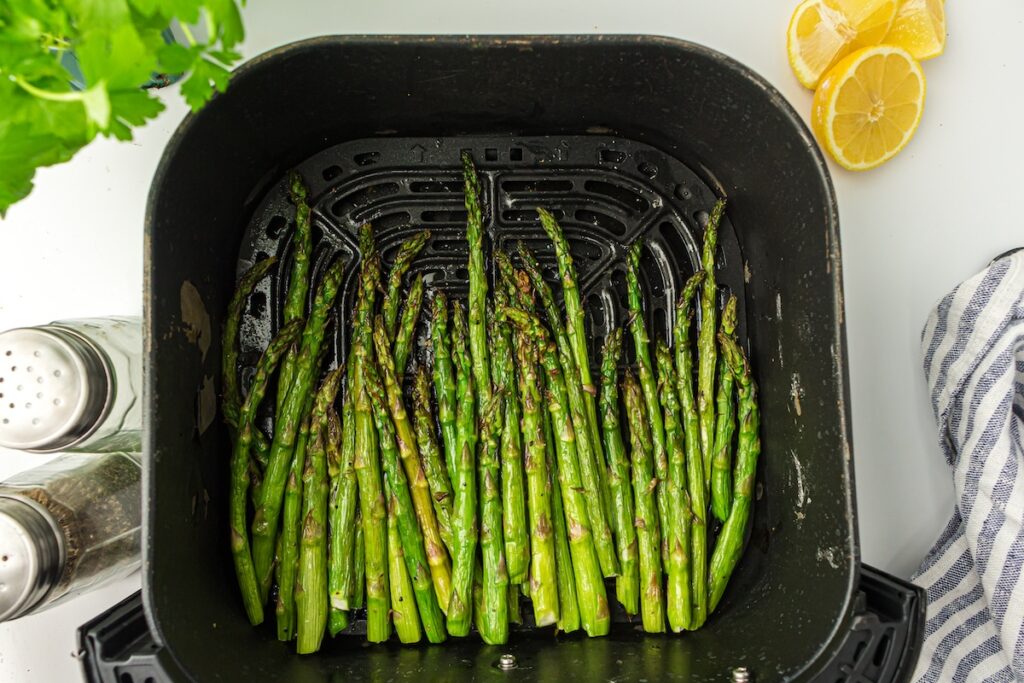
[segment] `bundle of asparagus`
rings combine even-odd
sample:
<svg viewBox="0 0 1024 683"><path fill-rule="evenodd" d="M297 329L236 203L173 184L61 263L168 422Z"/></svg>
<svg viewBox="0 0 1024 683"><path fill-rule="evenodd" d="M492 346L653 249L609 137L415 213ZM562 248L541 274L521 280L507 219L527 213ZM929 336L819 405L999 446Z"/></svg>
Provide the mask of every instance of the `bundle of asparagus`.
<svg viewBox="0 0 1024 683"><path fill-rule="evenodd" d="M730 298L719 318L713 260L725 201L718 202L705 225L701 270L685 283L675 313L673 344L648 339L640 277L641 244L634 244L626 256L628 326L637 363L619 375L625 330L616 328L605 340L595 388L581 296L567 238L551 213L538 209L541 225L554 246L562 292L561 308L536 259L520 242L515 256L496 250L493 281L487 277L479 177L470 159L463 155L470 292L465 306L436 290L430 302L429 363L412 368L410 382L403 383L425 295L422 275L403 293L404 277L431 234L422 230L402 245L391 268L378 314L381 261L369 224L359 228L361 259L348 360L320 377L323 342L343 270L340 260L327 268L304 320L310 273L310 212L301 178L292 176L291 193L298 217L282 327L265 351L243 402L237 374L237 330L246 299L275 260L258 263L242 278L230 306L224 333L224 414L233 440L230 501L231 545L243 603L251 623L259 625L273 584L278 637L305 654L319 649L325 632L336 636L365 603L368 641L388 641L393 626L401 642L438 642L476 630L487 644L506 643L512 623L520 623L520 594L529 597L535 626L605 636L611 624L606 578L627 615L639 615L646 632L697 630L717 606L744 547L760 445L758 406L751 368L736 334L736 298ZM279 364L274 432L269 440L255 425L256 411ZM691 344L694 311L700 311L695 346Z"/></svg>

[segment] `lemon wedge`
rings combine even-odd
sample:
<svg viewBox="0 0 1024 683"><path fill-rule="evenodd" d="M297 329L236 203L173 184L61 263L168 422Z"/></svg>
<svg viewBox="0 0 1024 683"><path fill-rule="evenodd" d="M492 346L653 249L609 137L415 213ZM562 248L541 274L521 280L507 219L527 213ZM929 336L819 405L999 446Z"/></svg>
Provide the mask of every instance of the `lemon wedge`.
<svg viewBox="0 0 1024 683"><path fill-rule="evenodd" d="M903 0L898 10L891 28L884 41L904 48L918 60L924 60L939 56L944 52L946 31L943 0Z"/></svg>
<svg viewBox="0 0 1024 683"><path fill-rule="evenodd" d="M861 49L845 57L829 71L814 96L812 112L812 128L825 148L842 167L852 170L865 170L876 167L895 156L911 139L919 124L924 107L926 88L925 78L919 62L905 49L890 45L880 45Z"/></svg>
<svg viewBox="0 0 1024 683"><path fill-rule="evenodd" d="M899 6L898 0L804 0L794 11L787 32L787 49L790 65L801 84L813 90L829 69L841 59L854 50L879 43L890 31Z"/></svg>

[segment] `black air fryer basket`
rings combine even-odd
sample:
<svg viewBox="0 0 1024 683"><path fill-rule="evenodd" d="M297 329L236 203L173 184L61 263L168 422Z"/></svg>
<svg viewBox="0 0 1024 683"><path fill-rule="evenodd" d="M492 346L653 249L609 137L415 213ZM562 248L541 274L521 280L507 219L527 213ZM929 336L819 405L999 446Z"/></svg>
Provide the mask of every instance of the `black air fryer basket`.
<svg viewBox="0 0 1024 683"><path fill-rule="evenodd" d="M547 680L570 672L588 678L721 680L743 666L758 680L810 679L827 670L832 679L894 680L914 665L922 600L917 592L881 577L862 580L856 529L836 204L826 167L807 129L780 95L758 76L724 56L694 44L653 37L329 37L288 46L253 60L237 72L227 93L181 125L164 154L149 200L146 239L147 507L143 600L153 653L147 661L180 679L313 681L404 678L464 680L505 675L493 666L501 653L516 656L515 679ZM428 226L433 236L414 268L432 286L462 297L466 290L464 213L458 162L462 150L471 151L484 181L488 249L523 238L554 276L554 259L536 219L536 206L552 207L570 238L592 333L592 359L609 328L624 323L623 256L628 244L644 242L642 269L652 338L670 335L673 298L695 268L703 223L717 195L730 200L718 258L721 293L739 296L741 333L748 339L761 392L763 448L751 540L723 601L703 630L680 636L648 636L620 617L608 638L555 637L551 631L517 630L506 648L488 648L472 638L431 647L366 646L356 633L327 640L318 656L299 657L266 626L250 628L238 598L227 541L227 432L211 411L219 391L220 327L238 273L266 254L287 257L294 209L286 200L286 172L297 167L311 187L315 239L314 277L339 256L348 262L330 350L336 361L346 354L358 256L353 230L360 222L373 221L386 267L404 236ZM287 270L284 266L258 289L242 323L243 359L253 362L279 323Z"/></svg>

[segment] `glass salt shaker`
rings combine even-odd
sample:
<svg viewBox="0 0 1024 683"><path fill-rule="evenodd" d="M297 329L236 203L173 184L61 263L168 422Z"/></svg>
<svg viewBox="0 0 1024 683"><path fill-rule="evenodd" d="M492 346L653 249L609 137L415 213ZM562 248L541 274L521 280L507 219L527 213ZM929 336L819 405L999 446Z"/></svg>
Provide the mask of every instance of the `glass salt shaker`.
<svg viewBox="0 0 1024 683"><path fill-rule="evenodd" d="M19 474L0 485L0 623L44 609L96 587L127 575L139 567L141 560L141 464L138 454L116 453L75 453L61 455L44 465Z"/></svg>
<svg viewBox="0 0 1024 683"><path fill-rule="evenodd" d="M139 318L112 317L59 321L40 326L15 329L0 333L0 446L36 452L78 450L94 452L137 451L141 449L141 322Z"/></svg>

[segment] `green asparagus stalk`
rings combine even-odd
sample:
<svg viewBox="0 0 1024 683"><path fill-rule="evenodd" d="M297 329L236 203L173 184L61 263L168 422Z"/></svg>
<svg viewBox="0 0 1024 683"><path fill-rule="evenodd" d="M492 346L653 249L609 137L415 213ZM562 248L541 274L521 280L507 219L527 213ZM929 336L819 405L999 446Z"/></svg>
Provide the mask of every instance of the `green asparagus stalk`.
<svg viewBox="0 0 1024 683"><path fill-rule="evenodd" d="M365 575L366 569L364 535L361 508L357 505L356 510L354 555L352 560L353 570L352 592L350 598L351 610L357 610L362 609L365 603L365 592L366 584Z"/></svg>
<svg viewBox="0 0 1024 683"><path fill-rule="evenodd" d="M433 416L431 412L429 381L425 370L421 365L414 379L413 396L413 411L416 440L442 540L448 549L452 551L452 512L454 495L448 472L435 437Z"/></svg>
<svg viewBox="0 0 1024 683"><path fill-rule="evenodd" d="M628 614L635 615L639 609L639 569L637 555L638 551L633 500L630 478L630 465L621 434L617 374L617 369L622 350L623 328L616 328L607 337L603 350L601 370L602 381L600 403L603 420L604 448L609 463L609 487L614 513L613 519L620 572L616 580L616 597Z"/></svg>
<svg viewBox="0 0 1024 683"><path fill-rule="evenodd" d="M395 630L401 643L408 644L420 642L422 635L419 616L416 606L412 581L406 562L398 528L396 499L392 493L387 478L385 478L385 494L389 502L387 514L387 550L389 577L389 583L391 591L391 615Z"/></svg>
<svg viewBox="0 0 1024 683"><path fill-rule="evenodd" d="M547 444L544 432L543 408L532 341L525 335L518 335L516 341L516 358L518 366L518 379L523 411L522 422L522 437L525 448L525 468L530 530L531 561L529 571L529 589L534 611L534 621L540 628L557 622L559 614L558 587L556 576L556 557L552 523L552 494L548 472Z"/></svg>
<svg viewBox="0 0 1024 683"><path fill-rule="evenodd" d="M652 452L655 476L657 480L656 501L659 525L662 530L669 527L668 467L662 410L659 401L656 379L650 353L648 334L642 308L642 292L639 277L639 266L642 244L638 240L628 251L626 276L628 304L630 318L629 325L633 339L637 364L637 373L644 400L645 414L649 424L653 448ZM668 566L668 539L662 538L661 556L663 565Z"/></svg>
<svg viewBox="0 0 1024 683"><path fill-rule="evenodd" d="M480 505L480 545L483 562L481 579L482 587L480 617L477 628L484 642L491 645L504 644L508 638L508 578L502 529L502 506L500 486L499 437L503 411L504 395L499 391L494 394L482 414L478 455L478 473Z"/></svg>
<svg viewBox="0 0 1024 683"><path fill-rule="evenodd" d="M691 524L686 477L684 434L677 390L678 383L671 353L667 345L659 340L656 344L655 354L658 371L661 401L664 411L664 423L668 456L669 478L668 485L670 526L662 530L663 536L667 538L669 561L667 568L668 579L666 592L668 623L672 631L679 632L689 628L692 620L692 597L690 563Z"/></svg>
<svg viewBox="0 0 1024 683"><path fill-rule="evenodd" d="M529 333L537 342L547 376L548 406L555 435L562 496L582 625L590 636L606 635L610 628L610 612L598 558L591 530L576 450L578 439L569 412L569 404L565 381L554 344L550 339L547 331L536 317L517 309L505 308L501 313Z"/></svg>
<svg viewBox="0 0 1024 683"><path fill-rule="evenodd" d="M507 322L494 319L491 324L492 360L492 376L495 390L504 393L504 410L502 422L498 427L500 431L500 449L501 475L500 479L504 545L504 553L507 564L508 580L513 584L522 584L526 579L529 571L530 555L524 488L523 455L520 420L520 404L514 376L515 372L512 351L511 331ZM508 291L499 286L495 292L495 303L500 306L508 303Z"/></svg>
<svg viewBox="0 0 1024 683"><path fill-rule="evenodd" d="M353 592L356 512L358 508L356 477L354 467L356 441L355 404L353 386L357 364L357 355L353 343L350 347L346 367L346 373L340 418L332 408L328 432L328 471L330 483L329 495L328 578L329 600L328 629L333 637L348 625L348 612Z"/></svg>
<svg viewBox="0 0 1024 683"><path fill-rule="evenodd" d="M355 446L354 404L350 392L346 390L343 398L341 417L333 408L329 411L327 448L329 484L328 503L328 592L329 596L328 631L333 637L348 626L348 611L350 603L355 534L356 487L353 466ZM348 367L350 373L354 363L349 362Z"/></svg>
<svg viewBox="0 0 1024 683"><path fill-rule="evenodd" d="M302 533L300 542L298 572L295 587L296 629L297 653L302 654L312 653L319 649L328 622L327 514L328 482L326 443L329 422L328 413L335 400L341 381L343 367L339 366L326 376L316 394L310 419L311 445L307 450L302 489Z"/></svg>
<svg viewBox="0 0 1024 683"><path fill-rule="evenodd" d="M525 269L546 310L567 392L567 397L575 438L575 442L582 483L586 493L585 499L595 547L599 558L603 575L608 577L616 575L618 570L614 543L604 501L601 472L605 469L599 443L595 444L592 439L582 385L571 345L550 287L543 279L539 264L520 241L518 250Z"/></svg>
<svg viewBox="0 0 1024 683"><path fill-rule="evenodd" d="M714 514L722 522L726 521L731 507L731 488L732 444L735 427L733 408L734 375L724 360L719 365L716 424L713 453L711 464L711 503ZM722 314L720 333L726 337L734 339L737 312L737 300L735 296L731 296Z"/></svg>
<svg viewBox="0 0 1024 683"><path fill-rule="evenodd" d="M222 376L223 388L222 410L225 420L234 433L238 428L238 418L242 399L239 388L237 363L238 355L238 335L245 304L259 282L277 262L277 257L269 257L256 263L243 274L229 304L222 337ZM255 439L258 430L254 430L253 434Z"/></svg>
<svg viewBox="0 0 1024 683"><path fill-rule="evenodd" d="M310 264L312 249L311 211L307 200L308 191L300 175L293 171L290 175L290 197L296 208L296 229L293 239L292 265L283 313L284 324L304 317L310 283ZM276 407L279 415L292 384L297 360L297 353L289 353L283 360L279 375Z"/></svg>
<svg viewBox="0 0 1024 683"><path fill-rule="evenodd" d="M567 334L582 384L584 405L595 459L598 465L598 472L606 520L612 520L613 514L607 468L602 450L602 439L596 404L597 390L592 379L585 326L585 316L578 285L576 271L567 240L561 227L553 215L539 207L538 212L543 227L554 247L560 276L562 282Z"/></svg>
<svg viewBox="0 0 1024 683"><path fill-rule="evenodd" d="M341 258L328 268L318 289L309 318L304 329L291 390L278 413L272 447L252 525L254 563L260 584L261 600L265 600L272 579L275 543L289 467L293 453L298 426L309 394L313 388L315 363L324 340L326 326L342 276L344 263Z"/></svg>
<svg viewBox="0 0 1024 683"><path fill-rule="evenodd" d="M414 429L405 407L401 388L396 381L395 372L382 317L377 315L374 325L374 342L376 346L378 367L383 381L386 403L397 434L397 447L411 491L415 515L418 520L426 546L426 554L433 583L440 604L447 605L451 598L451 565L442 540L425 474L421 466Z"/></svg>
<svg viewBox="0 0 1024 683"><path fill-rule="evenodd" d="M453 565L452 593L447 612L449 634L453 636L466 636L471 626L473 579L478 540L475 453L477 440L475 402L472 367L467 347L467 324L462 306L457 301L452 308L452 357L455 368L456 391L456 447L457 459L452 471L454 476L453 541L455 549L452 555Z"/></svg>
<svg viewBox="0 0 1024 683"><path fill-rule="evenodd" d="M448 311L447 296L439 290L434 293L432 304L432 319L431 336L433 361L432 370L432 377L438 410L438 415L445 455L445 461L454 486L457 459L456 440L456 389L448 329Z"/></svg>
<svg viewBox="0 0 1024 683"><path fill-rule="evenodd" d="M468 151L462 154L467 220L466 236L469 254L468 264L469 282L468 311L468 336L476 392L479 400L478 409L482 410L490 401L492 386L490 374L486 317L486 305L488 288L483 249L483 235L484 231L481 200L481 189L478 175Z"/></svg>
<svg viewBox="0 0 1024 683"><path fill-rule="evenodd" d="M296 442L288 475L282 512L282 527L278 539L278 559L276 564L278 592L275 608L277 633L278 640L285 642L292 640L296 636L295 585L298 571L299 549L302 532L303 475L306 465L306 456L310 435L310 410L307 405Z"/></svg>
<svg viewBox="0 0 1024 683"><path fill-rule="evenodd" d="M281 358L298 337L302 322L296 321L283 327L271 342L258 363L255 375L247 397L241 406L238 419L239 436L234 445L231 462L230 520L231 544L235 568L245 609L250 622L255 625L263 621L263 600L260 595L258 578L250 550L246 519L249 478L249 452L254 428L253 421L258 407L265 393L269 379Z"/></svg>
<svg viewBox="0 0 1024 683"><path fill-rule="evenodd" d="M402 462L402 435L400 431L396 432L396 422L387 405L387 379L382 383L373 364L367 362L364 375L365 388L371 399L379 440L381 459L393 499L400 538L422 625L429 641L435 643L445 641L444 618L436 594L436 579L432 582L430 560L430 542L422 529L422 519L417 520L415 486L410 494L410 482ZM375 336L386 346L382 318L378 316L375 327Z"/></svg>
<svg viewBox="0 0 1024 683"><path fill-rule="evenodd" d="M523 621L519 598L520 594L520 590L522 586L528 585L526 581L519 584L513 584L509 583L507 588L508 610L508 622L511 624L522 625Z"/></svg>
<svg viewBox="0 0 1024 683"><path fill-rule="evenodd" d="M658 514L655 498L655 490L658 483L651 461L652 450L647 446L643 433L647 428L645 417L646 413L640 387L632 372L627 372L622 388L631 435L632 473L639 554L639 565L641 592L641 613L644 630L652 634L665 631L664 606L661 581L662 564L661 559Z"/></svg>
<svg viewBox="0 0 1024 683"><path fill-rule="evenodd" d="M406 297L397 334L394 338L393 354L397 383L401 385L404 377L405 371L414 340L416 327L423 301L424 293L424 282L422 274L418 274L411 285Z"/></svg>
<svg viewBox="0 0 1024 683"><path fill-rule="evenodd" d="M256 463L261 480L262 478L262 473L265 469L269 461L270 443L267 438L258 428L253 431L253 439L251 447L252 454L252 458Z"/></svg>
<svg viewBox="0 0 1024 683"><path fill-rule="evenodd" d="M549 410L542 410L547 451L553 455L548 461L548 482L551 488L552 526L555 549L556 575L559 603L559 610L555 628L566 633L570 633L580 629L580 613L570 549L557 463L555 439Z"/></svg>
<svg viewBox="0 0 1024 683"><path fill-rule="evenodd" d="M362 522L357 528L355 570L356 574L354 608L364 596L367 613L367 639L371 642L385 642L390 634L390 591L388 585L386 531L386 509L377 436L370 397L365 390L366 365L374 363L372 339L373 312L377 288L380 283L380 261L369 226L364 224L359 233L360 251L362 255L351 353L355 355L350 389L354 399L355 439L354 469L357 481L358 514ZM358 555L361 550L363 554L362 561Z"/></svg>
<svg viewBox="0 0 1024 683"><path fill-rule="evenodd" d="M694 375L693 354L690 342L690 332L695 294L706 276L703 271L699 271L687 281L679 298L675 313L675 321L673 334L678 388L685 439L687 484L691 513L691 580L693 612L690 628L699 628L707 618L707 529L706 524L708 504L702 453L699 438L699 420L696 407L693 382Z"/></svg>
<svg viewBox="0 0 1024 683"><path fill-rule="evenodd" d="M397 253L388 277L387 290L382 304L381 313L384 319L389 341L394 339L399 319L399 313L401 302L401 289L402 281L411 264L430 238L430 230L422 230L404 241Z"/></svg>
<svg viewBox="0 0 1024 683"><path fill-rule="evenodd" d="M734 375L737 389L738 419L738 430L732 506L716 542L710 565L710 610L714 609L720 601L730 577L743 552L745 535L750 517L757 464L761 448L759 432L760 420L756 385L752 378L750 364L737 342L729 335L721 333L719 339L726 361Z"/></svg>
<svg viewBox="0 0 1024 683"><path fill-rule="evenodd" d="M705 226L701 262L702 270L705 274L700 296L700 308L701 318L697 344L698 355L697 407L699 418L701 447L704 459L705 485L706 491L710 492L711 460L715 426L714 401L714 385L717 358L715 338L716 332L717 297L717 285L714 273L718 231L725 207L725 199L720 199L716 203Z"/></svg>

